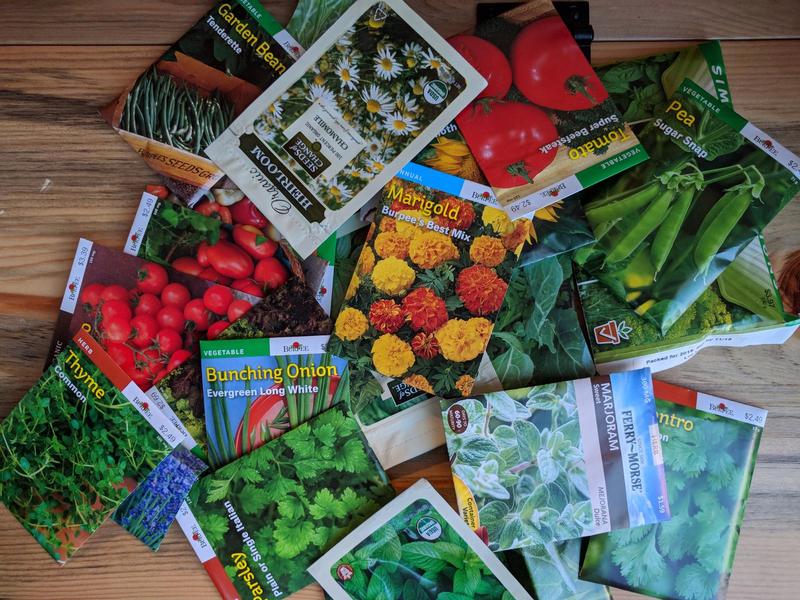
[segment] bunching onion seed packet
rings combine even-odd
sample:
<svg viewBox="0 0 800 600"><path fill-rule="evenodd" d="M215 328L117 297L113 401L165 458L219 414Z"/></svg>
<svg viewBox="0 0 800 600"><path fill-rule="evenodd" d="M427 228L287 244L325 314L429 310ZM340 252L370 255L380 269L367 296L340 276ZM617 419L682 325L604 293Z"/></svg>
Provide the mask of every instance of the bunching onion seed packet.
<svg viewBox="0 0 800 600"><path fill-rule="evenodd" d="M307 256L386 184L391 177L415 155L485 87L483 78L402 0L356 0L335 23L206 150L209 155L285 236L302 258Z"/></svg>
<svg viewBox="0 0 800 600"><path fill-rule="evenodd" d="M533 600L503 564L463 522L448 504L424 478L379 510L346 536L310 567L309 571L333 600L370 600L374 598L437 598L443 600Z"/></svg>
<svg viewBox="0 0 800 600"><path fill-rule="evenodd" d="M441 400L442 416L459 509L464 520L495 552L565 540L667 520L670 515L650 372L643 370L486 394L455 401Z"/></svg>

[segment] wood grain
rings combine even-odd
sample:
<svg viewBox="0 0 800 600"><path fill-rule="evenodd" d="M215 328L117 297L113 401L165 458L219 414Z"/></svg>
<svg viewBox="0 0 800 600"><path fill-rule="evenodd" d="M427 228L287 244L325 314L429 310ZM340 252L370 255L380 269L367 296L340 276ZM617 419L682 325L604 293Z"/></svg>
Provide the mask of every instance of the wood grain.
<svg viewBox="0 0 800 600"><path fill-rule="evenodd" d="M208 8L210 0L66 0L56 3L33 0L7 11L0 49L0 264L0 418L4 417L39 375L77 238L83 236L113 247L121 247L142 188L154 176L97 114L97 109L108 102ZM706 349L685 365L658 375L664 380L770 408L728 599L795 599L798 580L795 558L800 551L800 436L800 335L783 346L740 349ZM728 39L723 45L736 108L795 151L800 153L800 63L800 13L795 0L694 2L685 0L654 6L651 0L592 0L592 20L599 41L592 48L597 64L681 47L686 39L713 37ZM176 526L158 553L153 554L112 523L106 524L66 567L58 568L5 509L0 509L0 598L27 599L60 598L212 599L217 594ZM445 451L440 448L390 471L395 487L401 489L426 476L452 503L454 499ZM410 2L446 36L471 26L474 2L424 0ZM777 250L797 247L800 204L796 199L767 230L768 245ZM273 0L265 4L279 20L288 20L292 3ZM300 599L322 598L314 586L293 596ZM617 600L633 599L635 595L618 591Z"/></svg>

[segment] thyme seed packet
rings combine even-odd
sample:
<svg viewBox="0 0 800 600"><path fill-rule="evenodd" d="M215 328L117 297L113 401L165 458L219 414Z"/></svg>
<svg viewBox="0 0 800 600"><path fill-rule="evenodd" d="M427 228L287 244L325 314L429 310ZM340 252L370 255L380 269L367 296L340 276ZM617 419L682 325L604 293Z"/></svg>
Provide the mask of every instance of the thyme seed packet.
<svg viewBox="0 0 800 600"><path fill-rule="evenodd" d="M590 537L580 572L580 578L664 599L675 600L715 600L725 598L767 413L764 409L657 381L654 387L673 518L669 521Z"/></svg>
<svg viewBox="0 0 800 600"><path fill-rule="evenodd" d="M288 596L313 581L306 569L332 547L335 542L394 497L394 491L360 431L358 423L341 406L335 406L201 479L191 492L189 504L200 531L197 536L208 544L222 567L216 574L215 582L222 593L232 586L241 598L260 598L274 600ZM212 557L209 566L217 564Z"/></svg>
<svg viewBox="0 0 800 600"><path fill-rule="evenodd" d="M533 600L504 565L463 522L426 479L421 479L354 529L308 569L312 576L334 600L369 600L376 597L375 590L380 589L381 598L470 598L476 600Z"/></svg>
<svg viewBox="0 0 800 600"><path fill-rule="evenodd" d="M185 200L194 201L223 177L223 172L206 156L206 147L265 89L287 70L302 53L303 49L265 9L258 0L223 0L216 4L113 102L101 110L101 114L134 150Z"/></svg>
<svg viewBox="0 0 800 600"><path fill-rule="evenodd" d="M128 495L180 443L184 437L156 407L151 405L142 391L87 332L79 329L0 426L0 500L20 523L59 564L63 565L87 540Z"/></svg>
<svg viewBox="0 0 800 600"><path fill-rule="evenodd" d="M247 109L206 149L209 155L288 240L301 257L306 257L385 185L398 170L409 161L486 86L483 78L402 0L356 0L288 71Z"/></svg>
<svg viewBox="0 0 800 600"><path fill-rule="evenodd" d="M347 362L324 351L330 336L201 341L201 363L209 457L213 467L217 468L255 449L340 402L349 400L349 374Z"/></svg>
<svg viewBox="0 0 800 600"><path fill-rule="evenodd" d="M667 520L670 515L650 372L646 369L481 395L461 400L441 402L442 415L458 505L463 520L496 551L560 542L593 534Z"/></svg>

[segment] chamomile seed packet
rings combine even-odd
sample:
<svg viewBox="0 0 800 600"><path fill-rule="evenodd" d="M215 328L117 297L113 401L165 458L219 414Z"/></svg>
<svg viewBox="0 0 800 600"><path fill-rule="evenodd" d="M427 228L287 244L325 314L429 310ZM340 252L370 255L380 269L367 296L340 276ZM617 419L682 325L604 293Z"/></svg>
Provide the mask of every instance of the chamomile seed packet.
<svg viewBox="0 0 800 600"><path fill-rule="evenodd" d="M384 186L399 169L409 162L487 85L484 79L440 36L401 0L357 0L305 53L207 148L208 154L305 258Z"/></svg>

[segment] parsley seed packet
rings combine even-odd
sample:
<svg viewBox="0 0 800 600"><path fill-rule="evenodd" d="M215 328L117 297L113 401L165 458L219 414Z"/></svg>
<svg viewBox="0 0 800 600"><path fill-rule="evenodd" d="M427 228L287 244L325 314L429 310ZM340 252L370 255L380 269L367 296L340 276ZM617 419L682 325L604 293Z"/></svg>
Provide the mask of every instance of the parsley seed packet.
<svg viewBox="0 0 800 600"><path fill-rule="evenodd" d="M458 506L463 519L495 552L562 541L667 520L670 514L650 370L641 370L479 395L456 401L441 401L442 416Z"/></svg>
<svg viewBox="0 0 800 600"><path fill-rule="evenodd" d="M357 0L305 53L207 148L207 153L289 241L302 258L314 250L388 182L391 177L410 160L486 86L485 80L444 40L401 0Z"/></svg>
<svg viewBox="0 0 800 600"><path fill-rule="evenodd" d="M590 537L580 572L580 578L668 600L717 600L725 597L767 413L764 409L656 381L654 388L670 497L672 517L669 521Z"/></svg>

